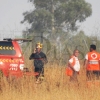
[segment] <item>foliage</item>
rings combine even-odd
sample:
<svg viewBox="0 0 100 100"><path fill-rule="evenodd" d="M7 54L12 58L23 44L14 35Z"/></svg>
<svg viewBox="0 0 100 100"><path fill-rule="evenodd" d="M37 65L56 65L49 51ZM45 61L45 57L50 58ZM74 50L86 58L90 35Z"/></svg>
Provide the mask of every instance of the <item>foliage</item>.
<svg viewBox="0 0 100 100"><path fill-rule="evenodd" d="M39 0L29 0L30 2L34 4L35 8L36 9L32 11L28 11L24 13L23 12L24 20L23 19L22 23L26 22L30 24L31 27L27 30L31 33L34 32L38 33L40 32L51 31L51 33L56 31L57 30L64 30L62 31L67 30L65 31L71 30L75 30L79 27L77 27L77 22L81 22L85 21L87 17L89 17L92 13L91 5L88 3L84 1L86 0L41 0L43 1Z"/></svg>
<svg viewBox="0 0 100 100"><path fill-rule="evenodd" d="M40 36L39 38L42 38L41 41L43 38L44 34L45 35L45 38L50 42L46 43L47 41L44 40L43 42L45 50L49 57L50 60L50 57L53 61L53 59L57 58L58 61L60 59L64 60L69 57L74 49L77 47L80 51L82 55L81 59L88 50L89 43L87 42L90 38L84 35L84 31L83 34L81 34L82 32L76 35L71 35L70 32L72 31L76 31L78 28L77 23L79 23L85 21L87 17L89 17L92 13L91 5L84 0L41 0L29 0L35 7L36 8L32 11L28 11L23 13L24 18L22 22L22 23L26 22L29 23L30 27L30 28L25 31L28 32L27 38L28 37L32 38L34 42L33 44L35 45L36 39L38 40L38 37L35 36ZM51 35L50 34L47 33L56 33ZM33 33L39 35L35 35L34 37ZM62 59L61 57L63 56L64 58ZM49 43L49 46L46 45ZM83 38L80 38L81 37ZM87 49L84 49L85 48ZM67 54L67 57L66 56Z"/></svg>
<svg viewBox="0 0 100 100"><path fill-rule="evenodd" d="M65 70L66 64L64 68L64 66L59 66L56 64L53 65L49 64L45 66L45 76L44 81L40 84L36 84L35 82L35 78L30 76L19 78L15 80L13 80L9 82L3 76L3 78L0 83L0 99L3 100L42 100L40 99L45 100L99 100L100 98L100 80L96 81L96 79L91 86L91 82L89 87L87 84L86 77L86 71L82 68L78 76L78 85L77 83L73 83L69 82L69 77L65 75ZM98 84L95 83L98 82Z"/></svg>

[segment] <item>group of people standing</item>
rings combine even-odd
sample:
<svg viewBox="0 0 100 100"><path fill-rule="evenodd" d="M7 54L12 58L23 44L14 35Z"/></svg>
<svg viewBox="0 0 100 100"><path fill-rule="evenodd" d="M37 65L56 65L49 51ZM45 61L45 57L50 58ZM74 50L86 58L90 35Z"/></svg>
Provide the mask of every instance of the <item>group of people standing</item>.
<svg viewBox="0 0 100 100"><path fill-rule="evenodd" d="M85 71L86 69L86 74L87 82L88 86L90 84L92 84L93 80L94 82L95 80L96 84L100 84L98 82L100 81L98 81L100 77L100 52L99 54L96 50L96 45L92 44L91 46L90 44L90 50L86 55L84 61L84 65L82 66ZM74 50L73 55L69 60L67 67L68 66L66 70L66 73L69 77L70 75L70 81L78 82L76 81L78 81L77 76L79 74L80 68L80 64L78 59L79 51L80 50Z"/></svg>
<svg viewBox="0 0 100 100"><path fill-rule="evenodd" d="M90 50L86 55L84 61L84 65L83 67L86 71L87 82L89 82L95 80L99 80L100 74L100 52L99 54L96 50L96 45L92 44L91 46L90 44ZM30 56L29 58L30 60L34 59L34 72L38 72L39 73L36 77L36 80L37 82L41 74L42 77L44 77L44 64L48 62L47 59L46 54L41 51L42 47L42 44L41 43L37 43L36 45L36 49L34 51ZM73 54L68 61L68 63L66 69L66 73L69 77L70 75L70 82L78 82L77 74L78 75L80 71L80 63L78 58L79 54L79 50L77 49L76 48L73 52Z"/></svg>

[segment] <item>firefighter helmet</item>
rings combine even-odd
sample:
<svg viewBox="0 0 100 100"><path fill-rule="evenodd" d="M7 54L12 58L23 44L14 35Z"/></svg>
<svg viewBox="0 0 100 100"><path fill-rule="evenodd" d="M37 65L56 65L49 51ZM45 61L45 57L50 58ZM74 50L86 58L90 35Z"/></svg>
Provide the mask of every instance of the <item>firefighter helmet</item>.
<svg viewBox="0 0 100 100"><path fill-rule="evenodd" d="M36 45L36 48L42 48L42 45L39 41Z"/></svg>

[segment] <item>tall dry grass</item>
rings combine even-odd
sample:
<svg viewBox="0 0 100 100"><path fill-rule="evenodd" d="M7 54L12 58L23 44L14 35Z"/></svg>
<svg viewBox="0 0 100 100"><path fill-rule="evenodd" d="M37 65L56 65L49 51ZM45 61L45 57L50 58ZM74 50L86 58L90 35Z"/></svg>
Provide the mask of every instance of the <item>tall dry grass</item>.
<svg viewBox="0 0 100 100"><path fill-rule="evenodd" d="M45 68L45 77L44 81L40 84L35 84L35 82L34 77L29 77L29 76L18 79L12 81L8 81L5 77L1 78L0 83L0 100L99 100L100 98L100 86L95 86L88 88L86 84L85 70L84 72L82 68L78 77L79 83L79 85L70 83L69 81L69 77L65 75L65 67L63 66L59 66L55 64L47 64Z"/></svg>

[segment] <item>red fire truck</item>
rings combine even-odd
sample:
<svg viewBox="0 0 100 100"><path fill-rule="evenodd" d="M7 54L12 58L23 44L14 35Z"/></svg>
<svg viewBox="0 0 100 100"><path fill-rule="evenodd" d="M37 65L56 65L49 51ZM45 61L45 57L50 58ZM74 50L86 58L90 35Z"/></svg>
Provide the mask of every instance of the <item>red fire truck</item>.
<svg viewBox="0 0 100 100"><path fill-rule="evenodd" d="M7 39L3 39L3 41L0 41L0 70L3 74L3 75L7 77L12 76L21 77L24 75L22 74L29 75L34 75L34 73L29 72L25 73L23 72L24 66L24 55L23 57L22 52L19 44L18 41L24 41L22 42L32 41L28 39L9 39L5 38Z"/></svg>

